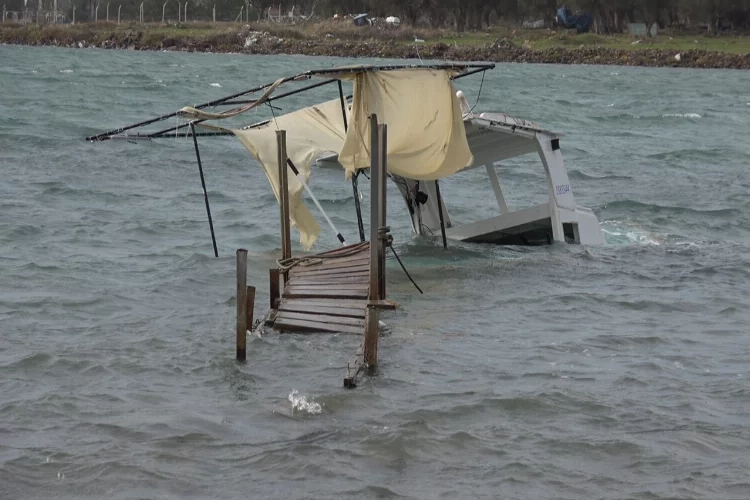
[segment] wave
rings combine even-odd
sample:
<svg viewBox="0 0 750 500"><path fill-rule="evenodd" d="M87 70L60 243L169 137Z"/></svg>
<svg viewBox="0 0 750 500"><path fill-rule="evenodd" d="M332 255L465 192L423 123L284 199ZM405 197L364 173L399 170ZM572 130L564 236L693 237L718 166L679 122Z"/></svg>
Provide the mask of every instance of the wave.
<svg viewBox="0 0 750 500"><path fill-rule="evenodd" d="M701 119L702 117L700 114L696 113L667 113L662 115L663 118L681 118L696 119Z"/></svg>
<svg viewBox="0 0 750 500"><path fill-rule="evenodd" d="M662 214L666 213L673 214L693 214L707 217L722 218L737 216L741 215L741 211L734 208L701 209L679 206L662 205L625 199L608 203L602 206L600 210L607 210L629 212L635 211L640 214Z"/></svg>
<svg viewBox="0 0 750 500"><path fill-rule="evenodd" d="M632 180L632 176L622 175L607 175L597 176L585 173L577 169L573 169L568 171L569 178L573 180Z"/></svg>

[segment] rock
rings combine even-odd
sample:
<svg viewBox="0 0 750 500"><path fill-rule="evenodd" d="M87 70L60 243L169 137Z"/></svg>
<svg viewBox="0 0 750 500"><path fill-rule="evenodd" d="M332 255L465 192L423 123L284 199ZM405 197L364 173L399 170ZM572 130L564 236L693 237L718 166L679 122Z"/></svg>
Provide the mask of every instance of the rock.
<svg viewBox="0 0 750 500"><path fill-rule="evenodd" d="M677 62L680 62L681 60L681 53L680 55L679 53L675 55L674 58Z"/></svg>

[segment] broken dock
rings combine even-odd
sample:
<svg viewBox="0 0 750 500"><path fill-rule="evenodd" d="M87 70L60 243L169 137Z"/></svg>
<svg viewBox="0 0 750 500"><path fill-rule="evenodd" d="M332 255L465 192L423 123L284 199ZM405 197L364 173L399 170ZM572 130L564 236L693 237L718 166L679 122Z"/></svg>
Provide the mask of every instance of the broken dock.
<svg viewBox="0 0 750 500"><path fill-rule="evenodd" d="M281 238L281 254L276 267L269 270L269 285L270 309L263 323L278 333L328 332L360 335L364 337L347 367L343 385L348 388L356 387L358 375L365 369L374 369L377 365L378 341L380 325L379 311L395 309L395 304L386 300L386 251L392 240L386 225L387 127L383 124L377 125L377 116L371 115L371 173L370 240L348 245L322 253L292 257L291 252L288 183L288 170L297 173L286 157L286 135L284 131L277 131L277 141L280 188ZM253 328L253 313L255 288L246 286L247 251L241 248L237 253L237 360L244 361L246 357L246 333Z"/></svg>

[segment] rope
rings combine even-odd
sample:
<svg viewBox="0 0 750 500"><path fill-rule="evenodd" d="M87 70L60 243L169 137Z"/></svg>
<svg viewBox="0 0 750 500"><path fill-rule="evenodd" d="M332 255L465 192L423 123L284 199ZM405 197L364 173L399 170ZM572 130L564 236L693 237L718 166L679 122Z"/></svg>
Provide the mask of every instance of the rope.
<svg viewBox="0 0 750 500"><path fill-rule="evenodd" d="M325 260L351 256L361 252L364 246L369 244L365 242L353 245L345 250L334 254L318 254L300 257L294 257L286 259L277 259L276 262L282 272L287 271L296 266L308 266L320 264Z"/></svg>
<svg viewBox="0 0 750 500"><path fill-rule="evenodd" d="M413 279L410 274L405 267L395 250L390 241L389 241L387 246L390 248L393 254L396 258L402 269L411 282L420 293L420 295L424 293L420 287L416 283Z"/></svg>
<svg viewBox="0 0 750 500"><path fill-rule="evenodd" d="M477 105L481 96L482 88L485 75L486 72L482 72L482 77L477 97L476 101L474 105L470 110L469 113L472 113L474 109Z"/></svg>

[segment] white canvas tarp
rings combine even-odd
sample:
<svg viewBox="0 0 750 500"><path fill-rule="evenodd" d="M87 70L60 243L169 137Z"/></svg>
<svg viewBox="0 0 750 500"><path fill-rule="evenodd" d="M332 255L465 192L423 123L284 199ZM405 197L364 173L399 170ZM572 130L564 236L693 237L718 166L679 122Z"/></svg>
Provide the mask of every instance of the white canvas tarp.
<svg viewBox="0 0 750 500"><path fill-rule="evenodd" d="M286 130L287 156L297 168L306 183L310 175L310 165L321 153L339 150L344 142L345 134L341 106L339 98L324 103L281 116L262 127L253 129L232 131L259 162L262 166L278 201L280 193L280 185L277 155L276 129ZM309 249L320 234L320 227L302 200L303 186L289 170L288 178L290 209L290 219L300 233L300 243L305 249Z"/></svg>
<svg viewBox="0 0 750 500"><path fill-rule="evenodd" d="M379 123L387 123L388 130L387 139L388 171L399 176L419 180L434 180L449 176L472 164L472 155L467 142L460 105L448 71L427 69L412 69L395 71L369 71L336 75L343 79L354 80L354 89L350 125L345 142L339 154L339 161L345 169L348 178L359 169L370 168L370 114L376 113Z"/></svg>
<svg viewBox="0 0 750 500"><path fill-rule="evenodd" d="M389 172L403 177L420 180L434 180L449 176L472 164L472 155L468 145L459 102L450 79L452 73L442 70L417 69L393 71L350 71L337 74L336 78L354 80L353 103L348 117L349 129L345 132L340 100L336 99L281 116L261 127L244 130L231 130L261 164L277 198L279 194L276 130L287 130L287 154L307 182L312 161L325 152L336 152L348 178L359 169L369 169L370 115L375 112L380 122L388 125L387 151ZM319 235L320 227L302 200L303 187L293 174L289 176L290 219L300 232L300 243L306 250L311 247ZM234 114L215 116L191 109L192 116L207 119L223 118ZM275 84L262 96L263 101L275 88Z"/></svg>

